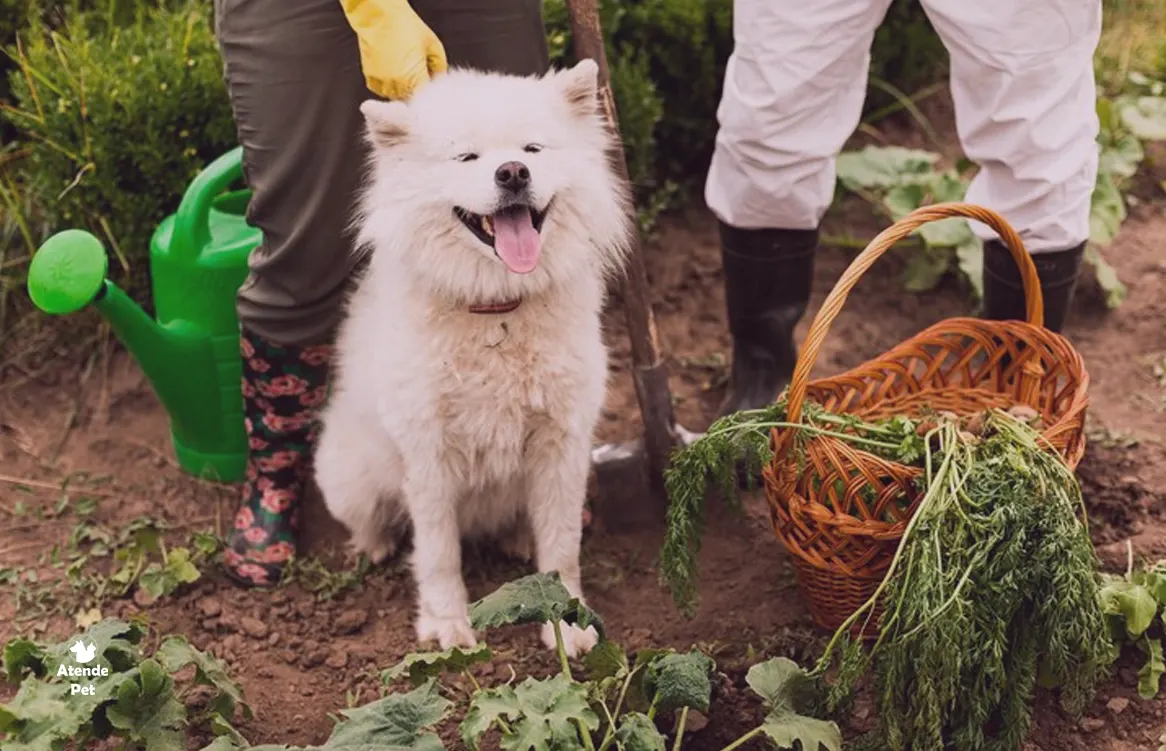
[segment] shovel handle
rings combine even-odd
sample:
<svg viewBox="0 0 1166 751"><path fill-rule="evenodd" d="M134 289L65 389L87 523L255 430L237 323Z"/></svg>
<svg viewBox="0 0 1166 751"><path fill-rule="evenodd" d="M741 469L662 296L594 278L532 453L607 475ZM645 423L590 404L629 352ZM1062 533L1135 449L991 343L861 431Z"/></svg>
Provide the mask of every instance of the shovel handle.
<svg viewBox="0 0 1166 751"><path fill-rule="evenodd" d="M637 231L633 229L631 250L621 292L628 329L633 367L633 378L644 427L644 442L653 485L659 490L677 438L667 372L662 356L650 299L648 279L641 252L641 243ZM599 104L611 133L615 152L613 163L618 178L626 183L630 182L612 90L597 0L567 0L566 4L576 59L594 59L598 68L598 92Z"/></svg>

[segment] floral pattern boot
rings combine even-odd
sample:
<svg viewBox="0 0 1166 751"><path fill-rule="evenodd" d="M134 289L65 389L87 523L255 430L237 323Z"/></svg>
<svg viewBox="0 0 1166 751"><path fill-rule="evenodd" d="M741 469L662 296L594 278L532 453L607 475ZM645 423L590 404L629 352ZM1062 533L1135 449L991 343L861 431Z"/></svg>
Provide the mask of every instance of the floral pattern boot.
<svg viewBox="0 0 1166 751"><path fill-rule="evenodd" d="M242 382L245 424L249 440L249 458L243 494L224 556L225 569L234 579L248 586L268 587L277 584L295 549L300 510L299 503L306 478L307 457L316 434L315 413L326 397L328 368L332 350L330 345L300 347L276 345L244 330L240 338L243 372Z"/></svg>

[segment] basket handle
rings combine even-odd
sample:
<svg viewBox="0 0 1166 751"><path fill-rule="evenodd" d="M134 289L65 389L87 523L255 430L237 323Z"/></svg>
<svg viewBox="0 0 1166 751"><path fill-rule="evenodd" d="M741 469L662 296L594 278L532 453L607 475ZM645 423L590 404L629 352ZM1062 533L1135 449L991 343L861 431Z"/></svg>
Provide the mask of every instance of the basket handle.
<svg viewBox="0 0 1166 751"><path fill-rule="evenodd" d="M1043 299L1036 267L1015 230L995 211L978 205L959 202L949 202L920 207L897 221L874 238L843 273L814 318L799 354L788 392L787 422L797 423L800 419L811 371L831 325L843 307L851 290L871 266L895 244L924 224L954 217L964 217L976 220L990 226L1007 246L1019 268L1025 294L1027 320L1032 325L1043 326Z"/></svg>

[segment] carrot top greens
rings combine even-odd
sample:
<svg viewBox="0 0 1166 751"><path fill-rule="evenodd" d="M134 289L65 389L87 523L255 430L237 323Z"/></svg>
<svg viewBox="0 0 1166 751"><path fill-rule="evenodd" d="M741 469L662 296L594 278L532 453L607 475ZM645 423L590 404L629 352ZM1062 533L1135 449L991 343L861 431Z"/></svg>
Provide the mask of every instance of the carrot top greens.
<svg viewBox="0 0 1166 751"><path fill-rule="evenodd" d="M813 407L798 430L804 435L828 432L863 449L924 468L919 487L923 494L879 591L839 628L811 674L829 688L828 708L832 711L853 694L860 678L873 673L882 741L894 751L979 750L1015 751L1027 733L1035 688L1059 688L1065 709L1080 712L1115 654L1099 596L1101 583L1078 485L1071 471L1033 428L1037 416L1029 410L993 411L970 417L940 415L866 423ZM771 457L769 429L783 424L784 404L769 409L730 416L715 423L704 437L678 452L666 480L671 502L660 570L679 605L690 609L695 598L695 558L703 521L703 496L711 478L731 500L736 500L736 463L743 459L755 466ZM877 600L885 606L876 642L868 648L849 637L852 627L870 619Z"/></svg>

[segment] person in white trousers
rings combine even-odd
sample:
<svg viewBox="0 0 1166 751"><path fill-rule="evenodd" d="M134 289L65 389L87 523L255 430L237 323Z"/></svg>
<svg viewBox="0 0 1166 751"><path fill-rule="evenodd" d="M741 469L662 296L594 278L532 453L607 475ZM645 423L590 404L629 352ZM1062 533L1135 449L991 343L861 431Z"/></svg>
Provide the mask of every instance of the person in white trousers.
<svg viewBox="0 0 1166 751"><path fill-rule="evenodd" d="M705 190L706 203L719 221L733 355L730 387L719 414L768 405L788 382L797 356L792 332L808 306L819 223L833 197L836 156L859 123L867 85L871 43L891 0L734 0L734 50L729 58L717 117L719 129ZM950 55L950 80L958 134L964 153L979 166L965 200L996 210L1018 230L1038 268L1044 293L1046 326L1058 332L1064 325L1089 233L1090 202L1098 165L1096 98L1093 58L1101 30L1101 0L920 0ZM1020 277L1008 253L988 227L973 222L973 230L985 240L983 318L1011 321L1025 316Z"/></svg>

